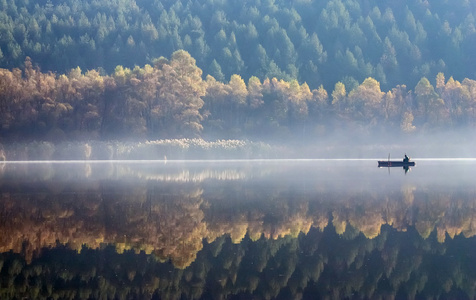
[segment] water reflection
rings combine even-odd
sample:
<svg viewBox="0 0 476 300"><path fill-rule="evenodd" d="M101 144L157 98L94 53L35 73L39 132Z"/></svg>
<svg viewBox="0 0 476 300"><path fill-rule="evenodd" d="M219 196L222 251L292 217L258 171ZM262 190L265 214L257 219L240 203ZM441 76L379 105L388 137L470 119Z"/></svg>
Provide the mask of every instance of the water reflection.
<svg viewBox="0 0 476 300"><path fill-rule="evenodd" d="M3 164L0 178L0 298L101 298L231 298L235 296L262 298L396 298L428 297L473 298L476 292L476 262L474 254L476 227L476 188L473 184L475 162L423 162L409 174L398 173L384 174L370 161L254 161L246 162L141 163L41 164Z"/></svg>

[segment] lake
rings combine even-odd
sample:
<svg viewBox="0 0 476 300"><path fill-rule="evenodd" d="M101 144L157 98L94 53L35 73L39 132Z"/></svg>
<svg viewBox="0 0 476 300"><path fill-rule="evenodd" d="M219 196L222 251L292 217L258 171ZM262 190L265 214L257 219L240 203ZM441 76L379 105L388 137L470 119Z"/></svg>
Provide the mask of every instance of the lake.
<svg viewBox="0 0 476 300"><path fill-rule="evenodd" d="M415 159L417 165L407 172L402 168L377 168L377 160L304 160L81 162L5 163L0 165L0 299L375 299L475 299L476 293L476 160Z"/></svg>

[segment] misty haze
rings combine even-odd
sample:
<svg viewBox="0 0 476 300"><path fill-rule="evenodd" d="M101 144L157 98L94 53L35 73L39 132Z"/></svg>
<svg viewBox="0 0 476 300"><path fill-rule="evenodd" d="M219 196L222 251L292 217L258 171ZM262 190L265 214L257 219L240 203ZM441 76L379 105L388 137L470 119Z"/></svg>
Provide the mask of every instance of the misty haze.
<svg viewBox="0 0 476 300"><path fill-rule="evenodd" d="M150 0L0 0L0 299L434 299L476 299L475 215L476 113L476 2L465 0L441 1L273 0L218 1Z"/></svg>

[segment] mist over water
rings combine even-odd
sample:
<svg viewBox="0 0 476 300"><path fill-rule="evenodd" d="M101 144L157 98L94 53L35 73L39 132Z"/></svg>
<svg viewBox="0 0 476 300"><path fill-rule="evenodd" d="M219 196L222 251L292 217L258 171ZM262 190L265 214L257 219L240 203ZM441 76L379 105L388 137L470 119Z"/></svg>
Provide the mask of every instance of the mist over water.
<svg viewBox="0 0 476 300"><path fill-rule="evenodd" d="M298 159L326 160L355 159L386 160L389 156L393 160L401 160L405 154L414 159L470 159L476 157L476 140L472 139L473 133L468 130L443 133L406 135L398 132L386 132L364 135L353 135L349 133L330 134L322 137L303 137L287 141L274 139L260 141L244 140L214 140L192 139L162 140L138 142L118 142L99 141L67 142L56 144L45 142L38 142L6 144L0 151L0 159L9 162L41 161L46 163L60 161L74 163L85 161L92 163L108 162L115 163L123 163L123 161L133 161L137 163L176 161L195 161L272 160L279 159L283 160Z"/></svg>
<svg viewBox="0 0 476 300"><path fill-rule="evenodd" d="M338 184L349 181L356 186L363 183L377 183L383 181L399 183L403 180L415 184L422 182L428 182L446 180L447 185L473 179L469 176L476 163L476 158L411 158L416 162L416 166L410 168L409 172L405 173L402 167L382 168L377 168L377 160L385 160L389 158L381 158L349 159L344 158L332 159L267 159L245 160L175 160L133 161L124 160L110 161L29 161L5 162L1 164L0 173L4 186L10 181L19 184L41 181L55 181L59 182L68 181L72 178L76 180L90 182L100 182L106 180L117 180L125 183L129 180L146 180L153 179L159 182L173 178L180 179L185 182L197 178L216 180L226 179L230 181L249 181L268 182L273 185L283 181L292 184L302 182L313 183L332 182ZM234 177L230 174L241 174ZM392 157L391 160L401 160Z"/></svg>

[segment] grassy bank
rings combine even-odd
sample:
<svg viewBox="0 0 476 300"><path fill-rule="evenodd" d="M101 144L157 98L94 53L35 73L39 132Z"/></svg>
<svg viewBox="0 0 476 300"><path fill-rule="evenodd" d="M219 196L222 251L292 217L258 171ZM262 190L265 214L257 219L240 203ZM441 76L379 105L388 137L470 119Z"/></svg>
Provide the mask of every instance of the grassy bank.
<svg viewBox="0 0 476 300"><path fill-rule="evenodd" d="M170 139L140 142L100 141L76 142L66 142L55 144L48 142L15 143L0 145L0 160L9 161L46 160L132 160L195 159L244 159L273 158L277 152L281 152L277 148L265 143L239 140L228 140L206 141L202 139Z"/></svg>

